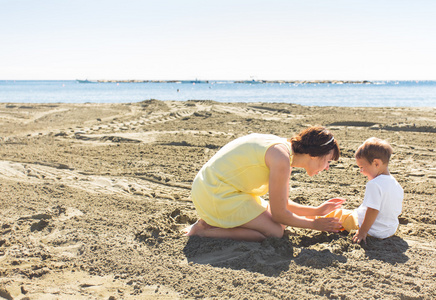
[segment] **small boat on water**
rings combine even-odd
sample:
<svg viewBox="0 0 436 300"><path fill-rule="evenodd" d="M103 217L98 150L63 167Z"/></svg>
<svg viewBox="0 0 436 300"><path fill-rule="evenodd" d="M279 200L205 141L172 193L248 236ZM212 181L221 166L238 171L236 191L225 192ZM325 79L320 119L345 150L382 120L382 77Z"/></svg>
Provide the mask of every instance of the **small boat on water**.
<svg viewBox="0 0 436 300"><path fill-rule="evenodd" d="M93 81L85 79L86 80L77 80L79 79L75 80L79 83L98 83L98 81Z"/></svg>

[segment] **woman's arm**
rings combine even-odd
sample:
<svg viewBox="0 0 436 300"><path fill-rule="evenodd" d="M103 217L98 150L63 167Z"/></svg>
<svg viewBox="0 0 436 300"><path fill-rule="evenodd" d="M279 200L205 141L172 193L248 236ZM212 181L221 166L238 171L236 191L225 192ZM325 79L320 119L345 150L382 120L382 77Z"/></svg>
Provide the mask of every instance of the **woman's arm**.
<svg viewBox="0 0 436 300"><path fill-rule="evenodd" d="M317 208L315 207L304 205L299 204L290 200L288 200L287 209L295 214L299 215L300 216L316 216L320 214L317 214Z"/></svg>
<svg viewBox="0 0 436 300"><path fill-rule="evenodd" d="M317 207L308 206L299 204L292 201L288 199L288 210L298 215L303 216L309 217L318 216L323 216L329 213L334 210L339 209L346 199L340 198L333 198L326 201Z"/></svg>
<svg viewBox="0 0 436 300"><path fill-rule="evenodd" d="M285 225L304 228L329 231L338 231L341 227L341 225L336 218L309 219L301 215L311 215L316 214L318 208L302 206L291 201L291 205L288 209L289 183L289 178L291 170L290 163L289 153L285 146L280 144L276 144L268 149L265 156L265 161L270 171L269 180L269 197L272 217L275 222Z"/></svg>

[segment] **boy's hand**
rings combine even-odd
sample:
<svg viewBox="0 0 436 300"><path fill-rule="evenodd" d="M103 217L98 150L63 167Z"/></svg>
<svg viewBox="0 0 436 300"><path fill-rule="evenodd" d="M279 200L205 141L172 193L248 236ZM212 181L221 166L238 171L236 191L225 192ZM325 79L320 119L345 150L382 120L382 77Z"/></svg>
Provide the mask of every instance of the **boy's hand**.
<svg viewBox="0 0 436 300"><path fill-rule="evenodd" d="M363 240L366 245L366 242L367 232L361 231L359 228L356 233L352 239L352 242L355 243L359 243Z"/></svg>
<svg viewBox="0 0 436 300"><path fill-rule="evenodd" d="M321 204L317 209L318 209L317 215L319 216L323 216L329 213L334 210L341 208L341 205L347 200L343 198L333 198L331 199L330 199Z"/></svg>

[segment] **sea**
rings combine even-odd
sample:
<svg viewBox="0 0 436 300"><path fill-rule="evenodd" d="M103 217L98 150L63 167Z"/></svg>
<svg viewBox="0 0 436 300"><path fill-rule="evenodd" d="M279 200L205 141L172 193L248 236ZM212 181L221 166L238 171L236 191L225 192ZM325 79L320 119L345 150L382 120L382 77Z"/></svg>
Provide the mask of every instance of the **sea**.
<svg viewBox="0 0 436 300"><path fill-rule="evenodd" d="M150 81L140 82L90 82L84 83L77 80L0 80L0 102L5 103L133 103L151 99L184 101L189 100L213 100L219 102L242 102L289 103L310 106L372 107L436 107L436 81L375 81L367 83L327 82L322 83L288 82L256 82L210 81L154 82Z"/></svg>

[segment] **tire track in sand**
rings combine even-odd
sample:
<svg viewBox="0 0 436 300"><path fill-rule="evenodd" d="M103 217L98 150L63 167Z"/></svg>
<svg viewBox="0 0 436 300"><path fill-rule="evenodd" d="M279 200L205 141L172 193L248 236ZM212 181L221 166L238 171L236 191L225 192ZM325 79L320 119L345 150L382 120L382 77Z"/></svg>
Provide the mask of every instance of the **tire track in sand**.
<svg viewBox="0 0 436 300"><path fill-rule="evenodd" d="M112 177L89 174L75 170L70 169L64 165L55 165L28 163L20 163L8 161L0 161L0 176L8 180L36 183L48 182L62 184L74 188L84 190L91 193L118 194L137 196L143 196L153 198L167 199L173 201L181 201L186 202L190 201L189 196L190 187L179 183L162 182L149 178L143 176L139 177Z"/></svg>

